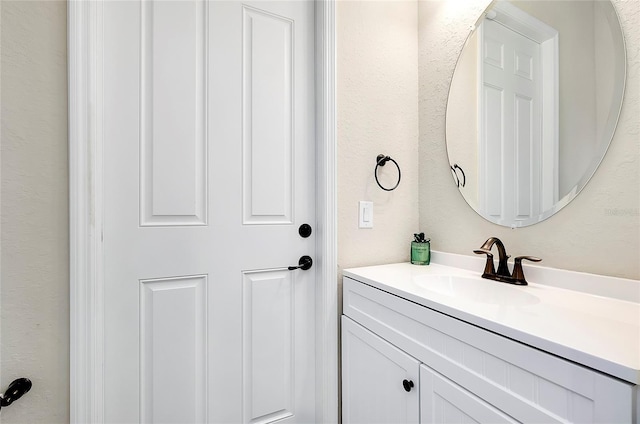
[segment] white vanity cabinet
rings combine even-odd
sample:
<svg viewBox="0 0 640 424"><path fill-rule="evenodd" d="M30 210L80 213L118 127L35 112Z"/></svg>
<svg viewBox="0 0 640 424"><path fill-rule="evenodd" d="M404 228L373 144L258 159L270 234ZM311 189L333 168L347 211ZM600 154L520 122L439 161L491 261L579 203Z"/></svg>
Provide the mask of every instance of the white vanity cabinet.
<svg viewBox="0 0 640 424"><path fill-rule="evenodd" d="M440 423L453 422L508 423L514 422L533 423L569 422L584 423L638 423L633 407L637 393L636 387L632 384L505 337L345 276L343 285L342 352L343 423ZM403 386L403 380L413 381L413 386L408 393Z"/></svg>
<svg viewBox="0 0 640 424"><path fill-rule="evenodd" d="M343 423L381 424L434 423L515 423L515 421L445 377L356 323L344 315L342 321L342 353L343 375L342 381L343 399Z"/></svg>

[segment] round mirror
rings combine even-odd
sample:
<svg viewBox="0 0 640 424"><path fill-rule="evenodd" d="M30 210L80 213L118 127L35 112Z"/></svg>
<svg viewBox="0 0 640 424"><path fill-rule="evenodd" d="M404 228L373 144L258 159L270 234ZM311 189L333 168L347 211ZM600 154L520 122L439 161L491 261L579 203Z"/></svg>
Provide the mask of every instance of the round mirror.
<svg viewBox="0 0 640 424"><path fill-rule="evenodd" d="M484 218L499 225L519 227L535 224L551 216L575 198L594 173L605 154L615 130L623 98L626 64L625 50L621 27L613 5L608 1L578 1L496 0L483 13L469 37L458 60L450 89L446 114L446 142L453 180L469 205Z"/></svg>

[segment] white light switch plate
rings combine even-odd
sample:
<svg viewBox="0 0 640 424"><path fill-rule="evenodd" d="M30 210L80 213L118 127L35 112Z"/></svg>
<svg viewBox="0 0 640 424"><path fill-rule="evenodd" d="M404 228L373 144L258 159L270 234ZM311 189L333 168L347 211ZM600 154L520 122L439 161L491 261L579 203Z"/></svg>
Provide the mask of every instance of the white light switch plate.
<svg viewBox="0 0 640 424"><path fill-rule="evenodd" d="M359 201L359 228L373 228L373 201Z"/></svg>

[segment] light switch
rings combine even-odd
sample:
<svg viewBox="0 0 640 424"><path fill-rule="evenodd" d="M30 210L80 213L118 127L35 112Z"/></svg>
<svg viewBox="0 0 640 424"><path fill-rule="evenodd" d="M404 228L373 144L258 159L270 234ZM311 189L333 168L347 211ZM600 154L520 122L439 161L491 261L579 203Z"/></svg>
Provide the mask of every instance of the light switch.
<svg viewBox="0 0 640 424"><path fill-rule="evenodd" d="M369 201L359 201L359 228L373 228L373 202Z"/></svg>

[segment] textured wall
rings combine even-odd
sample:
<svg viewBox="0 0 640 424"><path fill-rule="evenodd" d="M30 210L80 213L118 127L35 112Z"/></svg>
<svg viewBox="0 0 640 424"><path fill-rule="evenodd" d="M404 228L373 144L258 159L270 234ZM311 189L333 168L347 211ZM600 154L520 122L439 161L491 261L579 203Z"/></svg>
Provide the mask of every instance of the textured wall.
<svg viewBox="0 0 640 424"><path fill-rule="evenodd" d="M405 261L409 260L410 242L418 228L418 116L417 3L413 1L341 1L337 2L337 74L338 200L338 260L340 268ZM373 174L377 155L382 153L392 157L401 165L402 175L401 185L394 191L386 193L376 185ZM358 229L358 200L374 201L374 229ZM395 183L396 169L391 162L378 172L384 185L390 186Z"/></svg>
<svg viewBox="0 0 640 424"><path fill-rule="evenodd" d="M489 223L477 215L466 203L451 180L445 142L445 109L449 86L457 58L471 27L490 1L464 0L453 1L419 0L419 34L420 186L420 224L431 236L433 249L468 255L490 236L498 236L504 241L511 255L529 254L544 258L541 265L593 273L640 279L640 27L636 24L640 19L640 1L612 1L619 14L626 42L627 56L627 82L620 120L608 153L588 185L576 199L555 215L543 222L529 227L512 230Z"/></svg>
<svg viewBox="0 0 640 424"><path fill-rule="evenodd" d="M1 20L1 148L2 194L0 235L1 247L1 302L0 306L1 338L1 385L3 389L15 378L25 376L33 381L34 386L28 394L10 407L2 409L1 423L69 423L69 355L68 222L66 24L66 3L58 1L2 1Z"/></svg>

